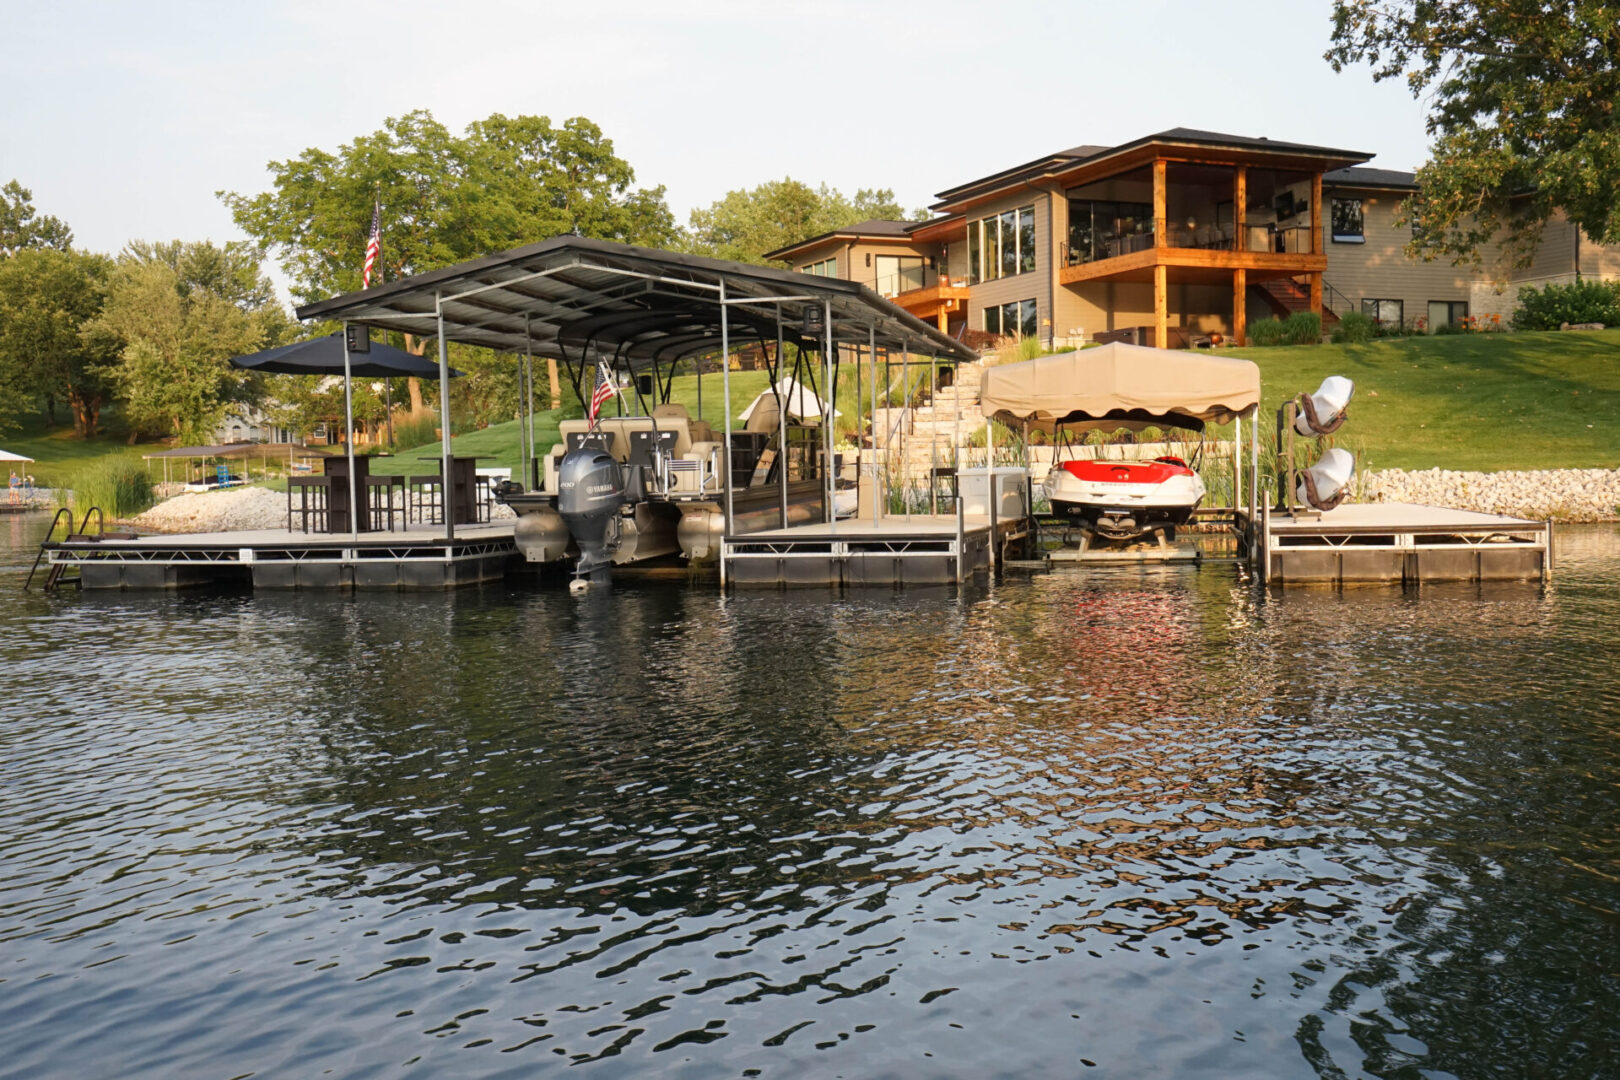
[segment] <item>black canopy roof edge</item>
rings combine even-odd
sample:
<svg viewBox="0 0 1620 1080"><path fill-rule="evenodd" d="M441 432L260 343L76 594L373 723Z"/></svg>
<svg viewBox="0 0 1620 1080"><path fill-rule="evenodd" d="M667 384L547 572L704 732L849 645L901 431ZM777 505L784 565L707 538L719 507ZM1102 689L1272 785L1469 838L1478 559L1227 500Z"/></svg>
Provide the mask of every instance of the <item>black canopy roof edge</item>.
<svg viewBox="0 0 1620 1080"><path fill-rule="evenodd" d="M869 325L879 345L968 362L977 356L971 349L857 283L784 270L573 236L563 236L299 307L299 319L336 319L433 338L437 332L435 309L441 294L444 298L446 339L516 353L528 346L539 355L558 356L589 341L606 353L618 353L630 366L719 351L718 283L724 282L735 345L775 332L776 310L781 309L785 337L803 347L817 348L819 340L801 335L806 309L831 303L836 344L866 345ZM669 347L682 340L673 358Z"/></svg>

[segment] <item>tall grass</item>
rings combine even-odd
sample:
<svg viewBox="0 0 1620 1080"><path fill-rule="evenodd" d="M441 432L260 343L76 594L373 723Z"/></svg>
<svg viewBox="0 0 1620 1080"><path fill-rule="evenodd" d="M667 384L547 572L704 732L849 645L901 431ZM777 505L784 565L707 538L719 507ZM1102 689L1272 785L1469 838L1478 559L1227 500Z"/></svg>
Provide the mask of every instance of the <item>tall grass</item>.
<svg viewBox="0 0 1620 1080"><path fill-rule="evenodd" d="M117 459L102 459L80 468L71 473L66 484L58 490L63 503L82 516L92 507L99 507L109 517L131 517L151 507L154 502L154 491L149 477L142 465Z"/></svg>

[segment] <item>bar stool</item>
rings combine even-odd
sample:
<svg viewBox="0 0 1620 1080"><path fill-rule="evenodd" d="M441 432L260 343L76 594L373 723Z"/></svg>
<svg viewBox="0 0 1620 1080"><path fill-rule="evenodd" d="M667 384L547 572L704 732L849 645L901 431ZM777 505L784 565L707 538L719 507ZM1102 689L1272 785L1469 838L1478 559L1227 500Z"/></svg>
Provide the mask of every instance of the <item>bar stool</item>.
<svg viewBox="0 0 1620 1080"><path fill-rule="evenodd" d="M435 474L409 476L410 491L407 496L410 506L415 512L417 522L427 524L442 524L444 520L443 482L441 477Z"/></svg>
<svg viewBox="0 0 1620 1080"><path fill-rule="evenodd" d="M295 513L300 517L300 530L307 534L310 530L311 517L315 519L317 532L330 532L329 504L333 477L321 476L294 476L288 478L288 507L287 511L288 531L293 531L293 521ZM299 496L299 506L295 512L292 496L296 490Z"/></svg>
<svg viewBox="0 0 1620 1080"><path fill-rule="evenodd" d="M368 475L365 479L365 500L371 528L376 531L385 528L390 532L394 531L394 516L399 515L402 527L408 526L407 497L404 477L385 475ZM394 492L396 488L401 492L400 504L395 505Z"/></svg>

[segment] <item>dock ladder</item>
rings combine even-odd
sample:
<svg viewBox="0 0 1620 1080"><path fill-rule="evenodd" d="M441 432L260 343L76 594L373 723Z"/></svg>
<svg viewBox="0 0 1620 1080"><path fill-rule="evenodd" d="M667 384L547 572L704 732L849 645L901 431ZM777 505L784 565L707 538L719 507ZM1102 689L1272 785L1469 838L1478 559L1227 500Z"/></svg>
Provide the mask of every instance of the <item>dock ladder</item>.
<svg viewBox="0 0 1620 1080"><path fill-rule="evenodd" d="M106 531L104 513L98 505L87 509L77 531L73 529L72 511L66 507L58 509L23 587L27 592L41 564L45 561L58 525L65 521L64 542L88 542L106 539L126 539L136 535L129 533L110 533ZM66 562L50 562L42 587L43 592L52 592L64 584L83 586L79 576L65 577L70 564ZM92 535L87 529L93 515L97 523L97 531Z"/></svg>

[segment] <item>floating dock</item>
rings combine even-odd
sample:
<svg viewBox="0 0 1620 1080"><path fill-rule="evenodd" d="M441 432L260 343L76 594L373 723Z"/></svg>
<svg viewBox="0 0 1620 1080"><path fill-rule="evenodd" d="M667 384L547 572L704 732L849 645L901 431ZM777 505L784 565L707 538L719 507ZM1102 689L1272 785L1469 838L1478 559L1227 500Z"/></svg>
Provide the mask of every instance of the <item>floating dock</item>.
<svg viewBox="0 0 1620 1080"><path fill-rule="evenodd" d="M1455 509L1403 503L1344 504L1331 511L1295 514L1270 509L1261 516L1261 575L1272 585L1413 584L1439 582L1531 581L1544 579L1551 571L1551 523Z"/></svg>
<svg viewBox="0 0 1620 1080"><path fill-rule="evenodd" d="M1023 519L994 522L986 515L912 515L800 525L723 538L721 559L726 582L742 586L838 585L843 586L893 586L960 582L991 568L993 549L1024 529Z"/></svg>
<svg viewBox="0 0 1620 1080"><path fill-rule="evenodd" d="M76 536L42 545L50 566L78 570L83 589L135 589L176 588L233 583L273 589L440 589L501 579L518 556L511 520L487 524L457 526L455 539L446 539L441 525L390 532L363 532L357 539L349 535L308 534L278 530L98 538Z"/></svg>

